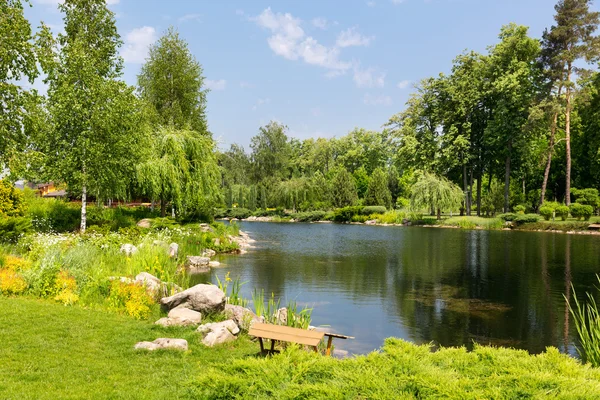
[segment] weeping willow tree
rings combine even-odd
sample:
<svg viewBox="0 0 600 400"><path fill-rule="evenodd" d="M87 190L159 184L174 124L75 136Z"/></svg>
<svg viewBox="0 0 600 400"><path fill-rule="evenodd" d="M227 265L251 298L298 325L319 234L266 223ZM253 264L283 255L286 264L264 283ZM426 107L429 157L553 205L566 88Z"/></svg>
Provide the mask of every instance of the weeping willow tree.
<svg viewBox="0 0 600 400"><path fill-rule="evenodd" d="M423 173L412 187L410 203L412 208L419 209L430 208L432 211L437 210L437 218L441 220L441 211L449 209L452 210L460 207L464 199L464 194L460 187L445 178L428 173Z"/></svg>
<svg viewBox="0 0 600 400"><path fill-rule="evenodd" d="M162 128L157 132L152 151L152 155L147 161L137 165L137 175L142 191L154 200L160 200L161 206L161 216L165 217L167 203L171 203L180 216L188 218L211 216L213 207L220 201L219 183L220 177L215 150L215 144L211 137L194 131L169 128Z"/></svg>
<svg viewBox="0 0 600 400"><path fill-rule="evenodd" d="M290 209L295 213L299 206L306 202L310 201L312 192L310 182L307 178L293 178L287 181L280 182L277 186L274 192L274 199L276 204Z"/></svg>

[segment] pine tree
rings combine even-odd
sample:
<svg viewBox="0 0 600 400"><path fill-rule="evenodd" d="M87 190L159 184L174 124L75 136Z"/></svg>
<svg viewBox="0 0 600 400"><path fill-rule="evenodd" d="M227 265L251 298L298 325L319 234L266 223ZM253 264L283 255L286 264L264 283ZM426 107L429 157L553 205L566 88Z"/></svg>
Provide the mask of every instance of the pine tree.
<svg viewBox="0 0 600 400"><path fill-rule="evenodd" d="M338 167L333 174L332 185L332 199L334 207L344 207L353 205L358 201L358 197L354 178L352 176L344 167Z"/></svg>
<svg viewBox="0 0 600 400"><path fill-rule="evenodd" d="M372 206L384 206L389 209L391 206L392 201L390 192L388 186L388 180L385 172L381 167L374 170L369 182L368 188L365 197L365 205Z"/></svg>

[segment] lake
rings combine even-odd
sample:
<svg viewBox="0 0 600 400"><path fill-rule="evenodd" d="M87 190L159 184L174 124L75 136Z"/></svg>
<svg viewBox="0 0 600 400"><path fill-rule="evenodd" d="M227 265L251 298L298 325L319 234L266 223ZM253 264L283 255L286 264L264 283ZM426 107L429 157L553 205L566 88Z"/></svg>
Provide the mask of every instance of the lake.
<svg viewBox="0 0 600 400"><path fill-rule="evenodd" d="M353 353L366 353L379 348L387 337L398 337L417 343L433 343L444 346L472 346L473 342L525 349L533 353L542 352L546 346L556 346L562 351L575 354L576 333L563 296L572 296L571 282L580 298L597 283L595 274L600 273L600 237L537 232L494 231L447 229L419 227L395 227L319 224L240 222L240 227L256 240L255 248L243 255L224 255L217 258L225 266L214 270L222 280L227 272L247 283L243 287L243 296L251 299L252 289L264 289L266 298L271 292L280 298L282 306L290 300L314 308L312 324L327 326L332 331L356 337L355 340L335 341L336 347ZM216 281L214 276L199 279Z"/></svg>

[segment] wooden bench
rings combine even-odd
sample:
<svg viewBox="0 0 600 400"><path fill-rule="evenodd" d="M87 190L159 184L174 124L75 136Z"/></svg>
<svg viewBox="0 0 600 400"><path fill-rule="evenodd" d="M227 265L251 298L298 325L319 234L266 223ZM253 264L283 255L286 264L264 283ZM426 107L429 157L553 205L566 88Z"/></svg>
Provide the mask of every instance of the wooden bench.
<svg viewBox="0 0 600 400"><path fill-rule="evenodd" d="M600 230L600 224L592 224L588 226L588 229L591 230Z"/></svg>
<svg viewBox="0 0 600 400"><path fill-rule="evenodd" d="M309 346L313 348L315 352L318 352L318 345L324 336L328 336L326 355L331 355L332 338L353 339L353 337L338 334L322 332L269 324L259 323L253 323L249 331L249 335L259 339L260 347L262 353L275 353L274 345L276 341L289 342ZM271 350L265 350L264 346L263 339L267 339L271 340Z"/></svg>

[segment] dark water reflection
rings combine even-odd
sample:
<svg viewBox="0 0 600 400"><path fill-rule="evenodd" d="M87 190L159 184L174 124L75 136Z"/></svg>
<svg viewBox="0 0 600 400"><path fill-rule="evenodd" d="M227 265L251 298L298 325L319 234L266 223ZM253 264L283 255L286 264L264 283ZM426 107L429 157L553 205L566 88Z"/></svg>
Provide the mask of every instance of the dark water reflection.
<svg viewBox="0 0 600 400"><path fill-rule="evenodd" d="M600 237L530 232L480 231L408 227L380 227L322 224L241 223L241 227L257 240L256 248L243 256L221 256L220 261L226 265L215 272L222 278L227 271L247 282L242 293L250 299L252 288L262 289L281 298L283 303L292 300L314 307L313 325L330 325L332 330L354 336L356 340L337 343L338 347L356 353L365 353L380 347L386 337L395 336L419 343L432 342L445 346L464 345L471 347L473 342L516 347L536 353L551 345L573 354L575 333L565 306L564 295L571 296L571 281L580 297L596 283L595 274L599 272Z"/></svg>

